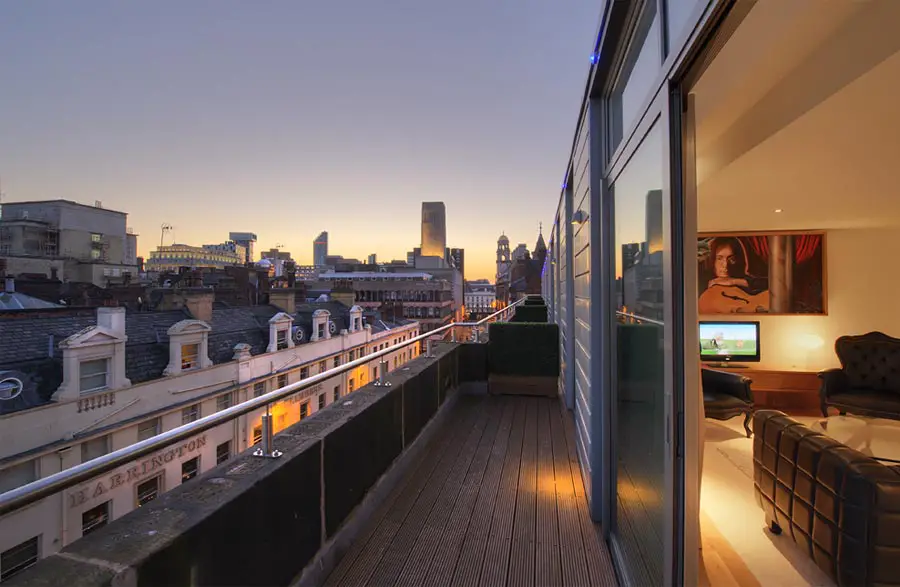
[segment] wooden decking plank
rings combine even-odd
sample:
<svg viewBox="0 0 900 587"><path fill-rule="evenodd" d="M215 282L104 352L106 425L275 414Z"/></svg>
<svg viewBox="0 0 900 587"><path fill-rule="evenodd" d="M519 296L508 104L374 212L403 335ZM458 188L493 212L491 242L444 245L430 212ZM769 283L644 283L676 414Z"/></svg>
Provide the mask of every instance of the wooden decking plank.
<svg viewBox="0 0 900 587"><path fill-rule="evenodd" d="M488 465L486 469L462 544L455 570L452 574L451 586L472 586L477 583L482 568L496 501L498 496L503 469L509 446L516 441L512 436L514 421L520 403L509 397L502 398L504 405L503 418L500 424L496 441L492 448Z"/></svg>
<svg viewBox="0 0 900 587"><path fill-rule="evenodd" d="M378 517L368 522L366 532L342 559L325 585L360 585L366 582L387 549L406 516L436 469L442 461L458 449L467 431L466 425L479 414L476 402L463 402L461 397L459 404L453 407L453 412L423 452L422 465L410 474L404 486L396 488L380 510Z"/></svg>
<svg viewBox="0 0 900 587"><path fill-rule="evenodd" d="M447 451L435 471L425 484L421 492L385 551L369 579L368 584L376 586L392 585L403 568L408 554L418 538L424 522L440 494L453 466L461 452L464 444L468 444L471 437L480 438L481 429L469 423L464 425L463 432L467 434L466 442L457 444L456 449ZM483 422L487 415L481 409L476 417L476 421Z"/></svg>
<svg viewBox="0 0 900 587"><path fill-rule="evenodd" d="M582 534L589 582L593 586L602 585L616 586L617 582L615 571L610 555L598 526L592 519L590 515L589 505L582 476L582 470L578 462L577 452L574 435L567 435L566 439L569 445L570 456L575 458L573 463L570 458L570 464L578 509L578 519Z"/></svg>
<svg viewBox="0 0 900 587"><path fill-rule="evenodd" d="M488 536L478 584L487 587L496 587L506 584L517 489L527 406L527 401L523 398L517 398L516 413L511 433L492 516L490 532Z"/></svg>
<svg viewBox="0 0 900 587"><path fill-rule="evenodd" d="M528 398L527 413L522 446L522 452L518 484L512 543L507 584L516 587L533 587L535 579L535 531L537 464L537 415L540 398Z"/></svg>
<svg viewBox="0 0 900 587"><path fill-rule="evenodd" d="M493 493L496 494L496 484L502 464L503 452L499 452L499 459L494 449L502 445L504 451L509 435L514 410L507 397L494 397L486 400L491 413L493 433L483 436L488 442L482 442L478 449L454 510L446 526L440 543L432 556L423 585L444 585L453 577L457 562L484 487L493 484ZM492 463L497 473L492 478L488 476ZM465 568L472 566L471 561L462 561ZM486 522L490 522L490 516L483 516Z"/></svg>
<svg viewBox="0 0 900 587"><path fill-rule="evenodd" d="M495 429L487 425L495 416L488 397L487 404L482 406L483 416L477 423L452 468L445 483L440 489L430 511L423 520L409 520L408 523L424 523L422 530L414 543L407 553L405 564L393 584L402 587L422 584L427 574L429 564L433 560L434 554L444 535L452 513L465 488L465 483L479 447L485 444L489 447L492 442Z"/></svg>
<svg viewBox="0 0 900 587"><path fill-rule="evenodd" d="M583 537L580 528L578 508L583 506L576 500L575 487L570 464L569 445L567 438L566 421L569 414L563 414L560 409L553 409L550 414L550 423L558 509L562 583L566 585L589 585Z"/></svg>
<svg viewBox="0 0 900 587"><path fill-rule="evenodd" d="M556 409L556 401L541 400L538 407L537 420L537 471L535 555L535 584L539 586L552 585L560 585L562 581L560 555L559 524L556 490L556 480L549 412Z"/></svg>

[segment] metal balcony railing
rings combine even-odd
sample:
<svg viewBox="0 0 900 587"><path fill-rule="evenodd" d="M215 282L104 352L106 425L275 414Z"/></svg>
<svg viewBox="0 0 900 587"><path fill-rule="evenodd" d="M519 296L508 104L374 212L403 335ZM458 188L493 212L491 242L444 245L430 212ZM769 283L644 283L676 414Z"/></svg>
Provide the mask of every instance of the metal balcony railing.
<svg viewBox="0 0 900 587"><path fill-rule="evenodd" d="M260 457L276 458L281 455L272 448L272 432L271 421L268 416L271 404L285 399L305 389L361 366L370 364L374 360L411 345L425 343L425 357L432 357L432 345L435 340L441 340L449 335L451 341L456 342L461 328L470 330L472 342L479 342L481 334L489 323L507 319L522 299L477 322L456 322L445 325L415 337L300 381L296 382L142 441L4 493L0 494L0 517L103 474L128 463L262 408L266 408L266 415L263 419L263 434L261 446L253 453ZM387 385L384 378L388 365L383 359L379 366L379 375L374 385Z"/></svg>

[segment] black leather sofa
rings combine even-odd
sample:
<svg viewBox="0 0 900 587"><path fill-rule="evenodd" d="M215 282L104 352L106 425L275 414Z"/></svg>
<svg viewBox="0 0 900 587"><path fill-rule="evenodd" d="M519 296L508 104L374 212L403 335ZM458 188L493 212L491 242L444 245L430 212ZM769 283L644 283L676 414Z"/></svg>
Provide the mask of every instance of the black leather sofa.
<svg viewBox="0 0 900 587"><path fill-rule="evenodd" d="M879 332L871 332L860 336L842 336L835 341L835 351L842 366L840 369L831 369L820 372L817 376L821 379L820 394L820 407L823 415L828 416L827 407L836 408L842 414L847 413L900 420L900 340Z"/></svg>
<svg viewBox="0 0 900 587"><path fill-rule="evenodd" d="M751 379L735 373L704 368L700 371L704 402L705 417L721 420L727 420L739 415L745 415L743 424L748 438L752 435L750 424L754 409L754 403L751 388Z"/></svg>
<svg viewBox="0 0 900 587"><path fill-rule="evenodd" d="M754 415L754 483L756 499L764 512L771 531L790 538L807 553L812 560L840 586L900 586L900 468L888 466L808 428L779 411L761 410Z"/></svg>

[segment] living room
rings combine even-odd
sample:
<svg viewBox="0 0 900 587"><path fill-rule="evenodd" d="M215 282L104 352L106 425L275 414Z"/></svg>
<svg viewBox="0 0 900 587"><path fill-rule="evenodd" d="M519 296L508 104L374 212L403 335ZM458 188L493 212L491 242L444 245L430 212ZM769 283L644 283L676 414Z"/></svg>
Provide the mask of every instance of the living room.
<svg viewBox="0 0 900 587"><path fill-rule="evenodd" d="M822 377L819 372L843 367L834 345L839 338L877 332L900 339L900 316L894 306L897 279L891 271L900 257L900 195L897 191L900 155L900 116L895 101L900 92L900 38L896 34L900 3L883 0L835 2L759 0L721 29L717 46L688 91L686 146L686 182L695 186L698 264L687 268L685 278L697 282L697 307L686 310L686 324L700 322L700 355L705 369L728 373L725 379L704 372L705 414L701 490L702 558L708 584L768 585L900 584L900 564L885 570L885 558L883 537L859 547L852 565L845 550L831 552L839 537L846 545L853 538L840 527L840 512L850 506L873 533L877 516L900 505L893 502L834 505L835 518L805 494L799 475L777 482L766 477L766 457L784 458L781 436L804 435L807 429L841 445L840 457L858 476L861 467L874 471L866 486L900 491L900 439L900 386L900 341L877 336L841 342L846 370ZM804 427L783 420L766 420L767 430L754 430L754 412L780 409ZM834 383L851 384L849 406L835 399ZM720 385L736 390L723 404L716 395ZM766 495L777 486L780 504L766 503ZM822 415L822 385L832 406ZM843 501L843 488L832 488L831 501ZM689 355L687 369L696 369L698 357ZM816 452L815 465L827 459Z"/></svg>

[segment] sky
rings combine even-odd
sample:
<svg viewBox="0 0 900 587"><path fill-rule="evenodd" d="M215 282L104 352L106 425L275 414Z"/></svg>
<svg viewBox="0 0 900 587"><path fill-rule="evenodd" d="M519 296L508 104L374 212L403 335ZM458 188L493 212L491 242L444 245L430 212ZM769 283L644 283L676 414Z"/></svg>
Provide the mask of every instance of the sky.
<svg viewBox="0 0 900 587"><path fill-rule="evenodd" d="M159 245L162 223L175 226L165 243L223 243L231 230L258 233L257 251L280 245L302 264L312 264L312 240L323 230L329 231L329 253L361 258L376 252L380 260L405 259L406 252L419 245L421 201L444 201L447 207L447 245L466 249L466 279L494 278L496 241L503 230L513 243L535 244L539 222L551 226L572 141L602 3L598 0L324 0L156 0L149 2L32 0L0 2L0 177L5 201L62 198L127 212L142 256Z"/></svg>

